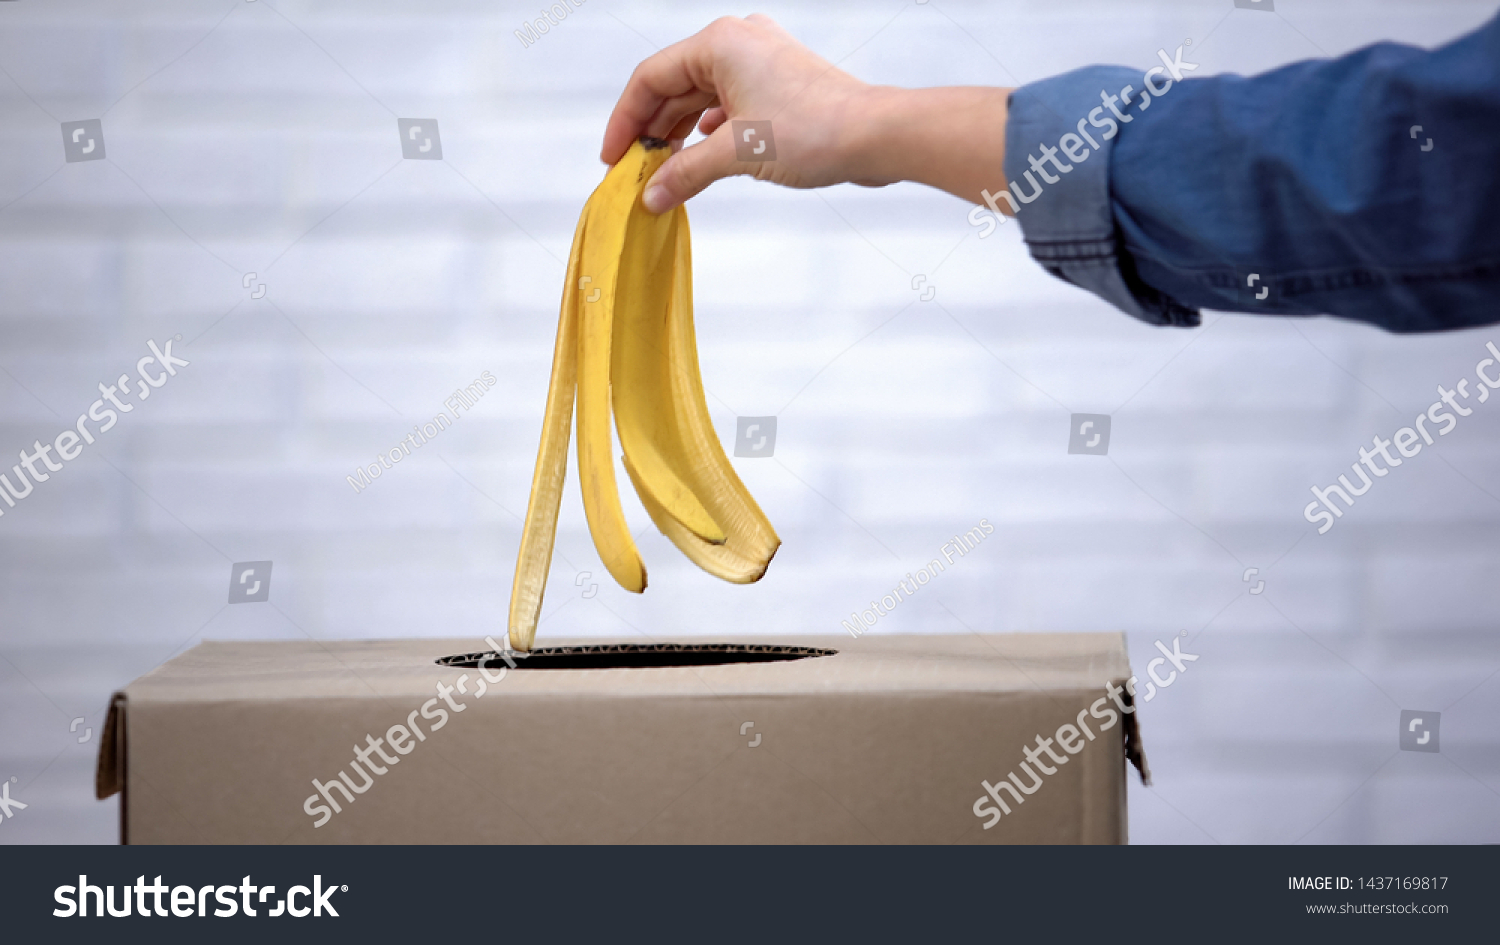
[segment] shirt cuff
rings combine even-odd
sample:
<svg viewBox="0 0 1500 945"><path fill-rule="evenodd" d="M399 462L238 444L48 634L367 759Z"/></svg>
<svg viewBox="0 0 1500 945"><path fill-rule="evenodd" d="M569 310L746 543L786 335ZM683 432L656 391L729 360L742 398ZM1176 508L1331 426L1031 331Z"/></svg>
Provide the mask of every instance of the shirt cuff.
<svg viewBox="0 0 1500 945"><path fill-rule="evenodd" d="M1200 324L1200 314L1141 282L1128 254L1123 252L1115 225L1110 190L1110 160L1113 144L1133 118L1131 106L1143 93L1141 72L1126 67L1091 66L1017 88L1010 97L1004 170L1011 192L985 196L1006 199L1015 212L1031 256L1053 275L1092 292L1128 314L1150 324L1192 327ZM1102 95L1133 85L1130 99L1114 102L1128 120L1122 123Z"/></svg>

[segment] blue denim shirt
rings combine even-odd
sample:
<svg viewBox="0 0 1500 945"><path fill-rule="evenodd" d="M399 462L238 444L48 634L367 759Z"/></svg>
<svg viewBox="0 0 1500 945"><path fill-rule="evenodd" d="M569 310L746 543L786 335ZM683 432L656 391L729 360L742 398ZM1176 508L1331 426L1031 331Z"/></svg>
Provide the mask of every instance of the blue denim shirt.
<svg viewBox="0 0 1500 945"><path fill-rule="evenodd" d="M1004 170L1012 192L991 196L1014 206L1031 254L1049 271L1151 324L1194 326L1202 308L1283 316L1330 314L1402 332L1443 330L1500 322L1500 23L1500 18L1434 52L1385 42L1338 58L1297 63L1257 76L1193 77L1191 47L1160 51L1152 69L1091 66L1019 88L1011 96Z"/></svg>

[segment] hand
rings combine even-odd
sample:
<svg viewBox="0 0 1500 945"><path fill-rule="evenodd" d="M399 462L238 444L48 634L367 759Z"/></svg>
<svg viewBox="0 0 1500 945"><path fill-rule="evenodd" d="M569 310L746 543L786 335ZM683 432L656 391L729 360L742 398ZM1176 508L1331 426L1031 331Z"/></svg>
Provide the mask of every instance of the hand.
<svg viewBox="0 0 1500 945"><path fill-rule="evenodd" d="M639 136L671 139L675 152L654 175L643 196L648 209L660 214L727 176L746 175L792 187L807 188L850 182L876 187L901 180L919 180L978 203L981 187L1004 188L1002 173L1006 90L982 88L907 90L869 85L843 72L803 46L770 19L757 13L742 20L726 17L639 64L608 121L601 159L613 165ZM741 163L736 157L731 120L772 120L777 160ZM691 147L681 146L695 124L708 137Z"/></svg>
<svg viewBox="0 0 1500 945"><path fill-rule="evenodd" d="M638 136L671 139L677 149L696 124L708 138L690 148L678 150L656 173L644 196L647 208L659 213L699 193L715 180L741 173L793 187L824 186L849 180L853 156L850 139L871 88L836 68L797 42L770 19L759 14L743 19L723 17L695 35L645 60L634 72L608 122L601 157L613 165ZM738 162L729 119L772 119L777 151L774 162Z"/></svg>

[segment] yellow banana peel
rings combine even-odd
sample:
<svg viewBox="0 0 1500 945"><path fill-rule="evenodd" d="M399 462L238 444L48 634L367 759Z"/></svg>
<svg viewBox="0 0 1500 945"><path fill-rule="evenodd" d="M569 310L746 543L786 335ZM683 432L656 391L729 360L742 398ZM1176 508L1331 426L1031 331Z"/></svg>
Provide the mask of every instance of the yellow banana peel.
<svg viewBox="0 0 1500 945"><path fill-rule="evenodd" d="M646 571L625 520L614 475L612 417L628 475L651 520L689 559L711 574L738 584L759 580L780 544L773 527L737 476L714 431L702 387L693 322L690 234L684 206L656 216L645 209L640 196L646 183L670 153L667 142L648 138L635 142L590 197L578 222L569 259L542 433L517 565L509 616L510 646L523 652L533 646L555 539L571 424L576 399L580 484L589 531L605 568L623 588L640 594L646 587Z"/></svg>

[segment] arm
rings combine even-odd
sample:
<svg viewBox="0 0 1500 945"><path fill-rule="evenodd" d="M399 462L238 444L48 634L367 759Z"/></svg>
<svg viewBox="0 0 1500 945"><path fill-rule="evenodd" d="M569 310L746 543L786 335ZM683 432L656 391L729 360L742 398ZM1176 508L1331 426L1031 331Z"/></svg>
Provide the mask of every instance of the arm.
<svg viewBox="0 0 1500 945"><path fill-rule="evenodd" d="M740 173L794 187L917 181L978 203L1018 216L1031 254L1048 270L1152 324L1196 326L1201 308L1288 315L1330 313L1398 331L1435 330L1500 322L1500 177L1500 19L1438 51L1382 44L1337 59L1299 63L1256 77L1191 78L1196 66L1180 47L1143 72L1122 67L1093 66L1017 89L957 88L906 90L864 84L811 53L764 16L726 19L643 62L633 75L609 121L601 157L613 163L637 135L684 139L696 124L709 137L663 164L644 197L657 213L698 193L715 180ZM771 119L778 158L762 163L737 161L730 121ZM1427 135L1443 143L1422 151Z"/></svg>
<svg viewBox="0 0 1500 945"><path fill-rule="evenodd" d="M1157 324L1196 324L1198 308L1285 315L1334 314L1406 333L1500 322L1500 179L1500 19L1479 30L1435 51L1382 43L1336 59L1297 63L1259 76L1191 78L1181 50L1161 53L1156 75L1115 67L1092 67L1019 89L1012 100L1007 175L1029 194L1027 154L1057 141L1089 108L1114 125L1109 98L1126 118L1095 160L1061 175L1018 214L1032 254L1055 274L1094 291L1131 314Z"/></svg>

